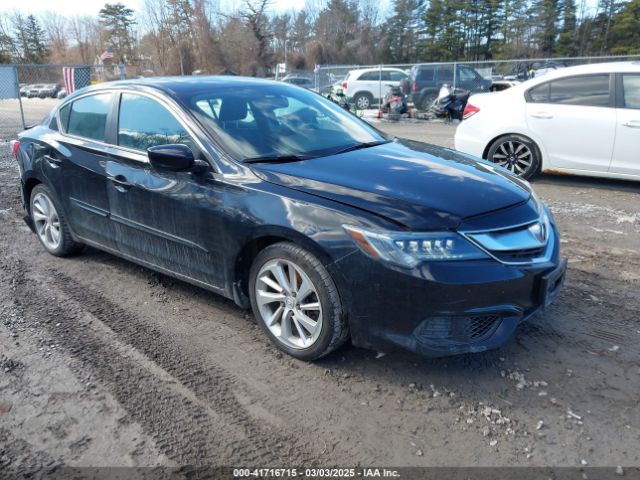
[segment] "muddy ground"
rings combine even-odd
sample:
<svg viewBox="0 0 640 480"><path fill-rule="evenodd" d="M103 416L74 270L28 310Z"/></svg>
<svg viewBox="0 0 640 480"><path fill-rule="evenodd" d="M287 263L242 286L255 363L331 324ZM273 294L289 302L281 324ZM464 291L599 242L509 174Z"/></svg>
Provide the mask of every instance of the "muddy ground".
<svg viewBox="0 0 640 480"><path fill-rule="evenodd" d="M354 465L435 466L471 465L640 466L640 319L640 185L631 183L545 176L534 181L537 192L551 206L562 234L562 249L571 261L565 288L552 307L522 326L506 347L492 352L441 359L427 359L402 352L384 355L348 346L316 363L308 364L291 359L272 347L249 315L225 299L90 248L74 258L60 259L46 254L22 220L16 163L0 144L0 322L0 473L42 474L60 465L241 465L264 466ZM381 122L378 127L410 137L450 145L455 126L414 124L400 126Z"/></svg>

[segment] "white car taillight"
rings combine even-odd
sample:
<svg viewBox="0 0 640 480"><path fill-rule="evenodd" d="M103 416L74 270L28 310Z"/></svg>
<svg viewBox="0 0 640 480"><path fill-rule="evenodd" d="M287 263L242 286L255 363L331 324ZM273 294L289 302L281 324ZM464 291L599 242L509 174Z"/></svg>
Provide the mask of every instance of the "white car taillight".
<svg viewBox="0 0 640 480"><path fill-rule="evenodd" d="M18 140L12 140L10 143L11 150L13 155L16 157L20 147L20 141Z"/></svg>
<svg viewBox="0 0 640 480"><path fill-rule="evenodd" d="M479 108L471 104L467 103L463 113L463 120L467 119L479 112L480 110Z"/></svg>

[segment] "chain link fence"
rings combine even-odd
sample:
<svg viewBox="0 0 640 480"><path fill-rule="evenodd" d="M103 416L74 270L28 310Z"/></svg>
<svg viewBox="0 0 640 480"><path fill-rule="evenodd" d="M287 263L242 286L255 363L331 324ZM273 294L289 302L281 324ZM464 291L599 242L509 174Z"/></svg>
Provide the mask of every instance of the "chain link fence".
<svg viewBox="0 0 640 480"><path fill-rule="evenodd" d="M378 107L391 86L398 86L403 90L414 107L426 111L437 96L440 88L444 84L473 93L506 89L518 82L546 74L551 71L576 65L616 61L640 61L640 55L626 56L538 59L522 59L499 61L482 61L381 65L325 65L317 67L314 71L289 71L277 76L282 80L327 94L340 88L360 110ZM153 75L152 71L136 66L112 65L0 65L0 149L7 148L8 142L24 127L41 121L67 92L70 71L72 81L77 89L87 85L127 78Z"/></svg>
<svg viewBox="0 0 640 480"><path fill-rule="evenodd" d="M40 122L60 100L68 94L67 90L70 84L72 89L77 89L94 84L127 78L134 78L147 72L136 66L112 65L46 65L33 64L29 65L0 65L0 150L8 148L8 142L15 138L16 134L27 126Z"/></svg>
<svg viewBox="0 0 640 480"><path fill-rule="evenodd" d="M347 96L361 109L376 107L380 105L380 101L392 86L399 86L409 98L414 107L420 110L427 110L435 99L441 87L446 84L456 89L466 90L475 93L503 90L528 79L541 76L555 70L583 64L622 61L640 61L640 55L633 56L608 56L598 57L522 59L498 61L441 62L412 64L360 65L322 65L315 70L314 88L321 93L341 88Z"/></svg>

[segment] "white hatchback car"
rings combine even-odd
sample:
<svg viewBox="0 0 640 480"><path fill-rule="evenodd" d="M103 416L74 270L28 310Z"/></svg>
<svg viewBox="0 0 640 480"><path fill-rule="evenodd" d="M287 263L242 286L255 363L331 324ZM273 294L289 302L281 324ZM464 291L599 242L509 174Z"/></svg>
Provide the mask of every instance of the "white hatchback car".
<svg viewBox="0 0 640 480"><path fill-rule="evenodd" d="M496 163L527 179L539 171L635 180L640 180L640 61L586 65L560 69L500 92L474 95L470 97L464 112L464 119L458 127L455 136L455 149Z"/></svg>
<svg viewBox="0 0 640 480"><path fill-rule="evenodd" d="M352 98L358 109L364 109L371 108L377 100L378 101L385 96L392 86L399 86L403 80L408 80L409 76L407 72L396 68L371 68L367 69L351 70L342 82L342 88L347 97Z"/></svg>

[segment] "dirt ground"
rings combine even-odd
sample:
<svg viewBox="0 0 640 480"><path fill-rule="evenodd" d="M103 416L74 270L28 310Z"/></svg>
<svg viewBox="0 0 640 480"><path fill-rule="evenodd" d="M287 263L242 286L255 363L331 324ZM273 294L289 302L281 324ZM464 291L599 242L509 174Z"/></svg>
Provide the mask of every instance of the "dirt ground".
<svg viewBox="0 0 640 480"><path fill-rule="evenodd" d="M249 314L223 298L92 249L66 260L49 256L23 222L18 189L18 169L5 144L0 144L0 476L43 474L61 465L86 466L176 465L327 466L337 465L452 466L640 466L640 321L640 184L543 175L534 182L535 190L550 205L561 231L563 252L571 259L565 289L552 307L523 325L504 348L486 353L432 360L401 352L384 355L347 346L317 363L307 364L290 359L271 346ZM450 146L455 126L440 124L378 124L379 129Z"/></svg>

